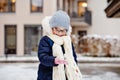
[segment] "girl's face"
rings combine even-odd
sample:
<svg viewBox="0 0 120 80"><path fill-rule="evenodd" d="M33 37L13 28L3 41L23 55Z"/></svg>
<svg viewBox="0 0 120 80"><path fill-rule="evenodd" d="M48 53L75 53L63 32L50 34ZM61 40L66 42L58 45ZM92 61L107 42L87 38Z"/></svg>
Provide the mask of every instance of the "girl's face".
<svg viewBox="0 0 120 80"><path fill-rule="evenodd" d="M64 28L60 27L56 27L52 28L52 33L61 37L62 36L66 36L67 32L68 31Z"/></svg>

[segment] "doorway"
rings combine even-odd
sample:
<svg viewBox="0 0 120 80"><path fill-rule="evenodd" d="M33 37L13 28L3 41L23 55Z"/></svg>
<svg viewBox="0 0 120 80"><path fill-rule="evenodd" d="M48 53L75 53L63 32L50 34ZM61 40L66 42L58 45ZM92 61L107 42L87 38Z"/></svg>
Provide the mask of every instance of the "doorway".
<svg viewBox="0 0 120 80"><path fill-rule="evenodd" d="M17 42L16 37L16 25L5 25L5 54L16 54L16 40Z"/></svg>
<svg viewBox="0 0 120 80"><path fill-rule="evenodd" d="M81 31L78 31L78 35L81 37L85 36L86 34L87 36L87 31L85 30Z"/></svg>

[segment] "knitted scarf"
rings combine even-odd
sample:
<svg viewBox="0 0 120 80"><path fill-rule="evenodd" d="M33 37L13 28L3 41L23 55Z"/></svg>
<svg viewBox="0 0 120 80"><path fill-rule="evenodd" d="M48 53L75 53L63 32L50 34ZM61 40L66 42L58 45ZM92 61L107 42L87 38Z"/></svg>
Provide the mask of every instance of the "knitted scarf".
<svg viewBox="0 0 120 80"><path fill-rule="evenodd" d="M52 48L53 52L53 56L57 56L56 57L67 61L68 64L67 65L61 64L60 64L57 66L53 67L53 80L66 80L66 76L68 80L82 80L82 76L80 71L74 59L73 54L71 42L71 40L70 36L66 36L60 37L56 35L51 34L53 35L48 35L48 37L54 41L53 47ZM62 44L65 50L65 51L64 55L61 47L61 46Z"/></svg>

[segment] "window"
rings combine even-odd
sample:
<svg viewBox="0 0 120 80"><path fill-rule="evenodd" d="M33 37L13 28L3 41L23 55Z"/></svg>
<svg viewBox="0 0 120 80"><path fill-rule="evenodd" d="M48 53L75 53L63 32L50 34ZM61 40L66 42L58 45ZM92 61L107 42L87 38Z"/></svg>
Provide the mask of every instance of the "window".
<svg viewBox="0 0 120 80"><path fill-rule="evenodd" d="M43 0L31 0L31 12L43 12Z"/></svg>
<svg viewBox="0 0 120 80"><path fill-rule="evenodd" d="M79 17L83 17L85 10L86 6L87 8L87 3L82 1L79 1L78 4L78 15Z"/></svg>
<svg viewBox="0 0 120 80"><path fill-rule="evenodd" d="M9 12L15 12L15 8L16 0L0 0L0 13Z"/></svg>
<svg viewBox="0 0 120 80"><path fill-rule="evenodd" d="M86 6L87 8L87 0L63 0L63 10L67 12L68 13L70 17L75 17L73 18L79 17L83 17L84 16L85 8ZM59 9L60 3L59 1L61 0L56 0L58 1L57 4L58 9Z"/></svg>
<svg viewBox="0 0 120 80"><path fill-rule="evenodd" d="M24 30L24 36L25 34L24 38L25 42L24 40L24 50L25 54L33 55L37 55L38 47L40 38L42 37L42 26L40 25L25 25Z"/></svg>

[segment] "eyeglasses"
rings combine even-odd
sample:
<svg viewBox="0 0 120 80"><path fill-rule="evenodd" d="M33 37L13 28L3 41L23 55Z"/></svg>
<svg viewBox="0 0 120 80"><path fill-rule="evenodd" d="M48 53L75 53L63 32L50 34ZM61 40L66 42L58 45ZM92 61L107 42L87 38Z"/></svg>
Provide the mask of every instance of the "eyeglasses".
<svg viewBox="0 0 120 80"><path fill-rule="evenodd" d="M65 29L60 29L57 27L55 27L55 28L58 33L62 32L60 33L66 33L68 31Z"/></svg>

